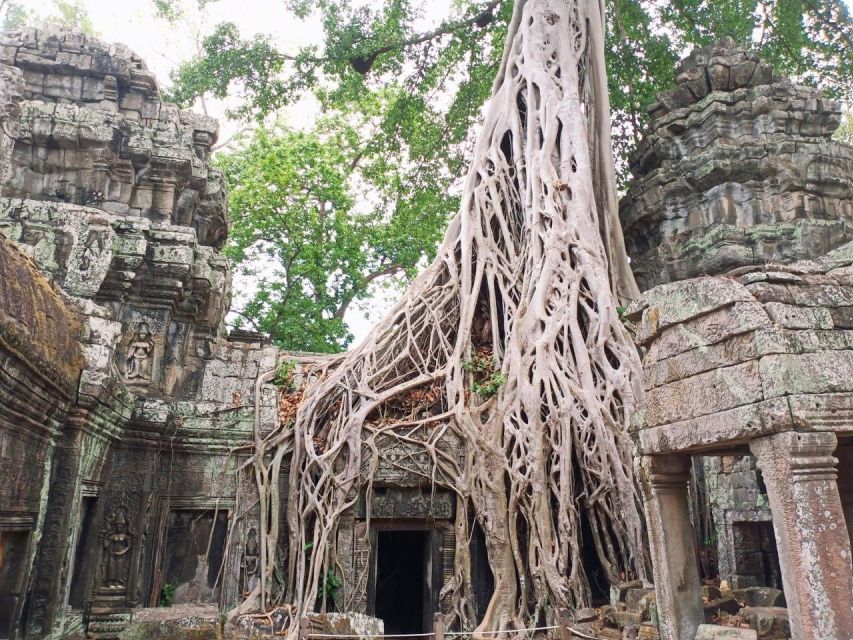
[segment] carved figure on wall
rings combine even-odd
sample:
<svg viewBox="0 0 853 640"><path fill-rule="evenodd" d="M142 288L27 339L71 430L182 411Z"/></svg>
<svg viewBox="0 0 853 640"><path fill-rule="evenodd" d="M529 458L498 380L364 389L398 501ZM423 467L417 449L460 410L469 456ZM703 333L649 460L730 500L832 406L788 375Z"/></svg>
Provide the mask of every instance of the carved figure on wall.
<svg viewBox="0 0 853 640"><path fill-rule="evenodd" d="M126 514L124 509L119 509L111 515L109 524L104 533L104 539L103 543L105 551L103 562L103 585L109 589L120 589L126 587L129 562L129 552L132 546L133 535L129 528Z"/></svg>
<svg viewBox="0 0 853 640"><path fill-rule="evenodd" d="M241 564L242 573L243 573L242 585L241 585L243 593L252 591L257 584L259 564L259 549L256 529L253 527L248 531L246 544Z"/></svg>
<svg viewBox="0 0 853 640"><path fill-rule="evenodd" d="M103 251L104 245L104 240L103 235L95 232L90 232L85 244L80 263L80 270L85 272L89 270L96 257Z"/></svg>
<svg viewBox="0 0 853 640"><path fill-rule="evenodd" d="M139 326L135 337L129 346L127 354L126 365L126 376L127 381L140 380L146 381L150 379L151 354L153 350L154 344L153 338L147 323L143 322L139 324Z"/></svg>

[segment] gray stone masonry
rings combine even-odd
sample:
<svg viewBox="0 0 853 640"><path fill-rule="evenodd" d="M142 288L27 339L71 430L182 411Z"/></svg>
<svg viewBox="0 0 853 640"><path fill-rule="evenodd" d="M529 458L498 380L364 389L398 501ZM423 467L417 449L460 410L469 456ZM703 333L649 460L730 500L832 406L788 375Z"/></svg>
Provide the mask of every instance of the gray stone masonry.
<svg viewBox="0 0 853 640"><path fill-rule="evenodd" d="M651 124L629 161L634 179L620 205L620 215L634 272L641 289L688 278L722 273L737 267L818 257L853 238L853 148L830 140L842 117L840 105L814 89L797 85L773 72L773 68L728 39L693 52L676 70L676 87L650 108Z"/></svg>

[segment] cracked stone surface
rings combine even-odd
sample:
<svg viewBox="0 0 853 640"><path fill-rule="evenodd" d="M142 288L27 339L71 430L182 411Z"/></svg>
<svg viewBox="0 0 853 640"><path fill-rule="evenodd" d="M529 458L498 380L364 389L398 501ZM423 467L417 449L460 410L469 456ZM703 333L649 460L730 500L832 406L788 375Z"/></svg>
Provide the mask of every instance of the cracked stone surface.
<svg viewBox="0 0 853 640"><path fill-rule="evenodd" d="M706 275L721 274L738 267L816 258L853 239L853 147L830 140L841 118L841 106L815 89L799 86L778 75L754 54L725 40L695 51L676 68L676 88L650 107L651 124L629 159L634 179L620 203L620 217L632 266L640 288Z"/></svg>

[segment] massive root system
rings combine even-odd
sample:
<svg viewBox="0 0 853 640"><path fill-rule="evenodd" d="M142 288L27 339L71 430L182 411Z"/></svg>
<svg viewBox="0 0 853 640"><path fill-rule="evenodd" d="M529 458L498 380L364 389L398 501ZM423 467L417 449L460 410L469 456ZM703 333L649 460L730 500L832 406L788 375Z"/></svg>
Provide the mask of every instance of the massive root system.
<svg viewBox="0 0 853 640"><path fill-rule="evenodd" d="M448 488L457 496L455 574L441 594L452 612L447 623L458 628L508 631L552 620L555 608L588 605L591 593L588 573L581 559L582 528L587 526L599 563L611 584L627 576L645 577L647 563L640 505L626 427L640 400L638 357L617 312L617 297L634 292L617 221L603 57L603 3L583 0L519 0L459 213L453 220L435 262L416 279L402 300L357 348L312 370L294 419L265 437L258 428L253 468L261 495L262 581L253 595L253 605L268 606L273 599L289 602L299 614L323 606L323 580L336 569L336 535L341 516L362 499L371 504L372 474L379 462L378 439L402 441L425 452L431 462L423 484ZM483 531L495 588L486 611L474 611L468 544L474 520ZM278 475L289 465L286 518L281 518ZM464 444L461 456L450 453L439 444L451 433ZM352 588L342 594L339 609L347 610ZM277 574L284 588L274 593L271 587Z"/></svg>

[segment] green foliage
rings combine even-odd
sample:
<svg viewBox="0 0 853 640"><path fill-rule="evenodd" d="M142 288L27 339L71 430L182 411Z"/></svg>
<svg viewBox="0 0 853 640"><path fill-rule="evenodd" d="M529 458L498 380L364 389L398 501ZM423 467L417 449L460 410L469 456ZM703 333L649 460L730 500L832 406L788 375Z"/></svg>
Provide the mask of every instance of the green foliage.
<svg viewBox="0 0 853 640"><path fill-rule="evenodd" d="M411 276L420 260L430 257L449 216L459 205L455 194L470 159L476 125L497 71L513 4L512 0L456 0L445 20L428 29L421 24L429 3L424 0L378 0L368 3L345 0L286 0L286 6L297 18L319 17L324 31L324 42L294 50L280 50L269 33L246 37L231 23L218 24L201 42L201 54L177 69L167 97L186 107L202 96L240 97L230 116L265 123L279 111L309 96L318 104L324 120L314 130L300 134L280 127L260 131L248 145L223 161L233 192L234 240L229 250L241 267L263 278L260 289L242 312L260 329L271 332L281 347L329 351L346 347L351 339L340 310L366 297L375 274L390 270L401 282ZM658 93L672 87L676 61L693 47L727 35L752 44L758 53L784 73L820 86L837 98L853 99L853 27L845 0L607 0L606 53L618 178L623 186L629 178L626 158L647 123L647 109ZM160 14L173 22L183 15L183 6L204 7L205 0L185 0L186 4L154 0ZM275 269L259 270L257 258L263 256Z"/></svg>
<svg viewBox="0 0 853 640"><path fill-rule="evenodd" d="M294 379L294 375L296 368L296 361L284 361L278 365L275 373L274 384L286 393L293 393L296 389Z"/></svg>
<svg viewBox="0 0 853 640"><path fill-rule="evenodd" d="M320 597L324 596L327 602L333 601L342 585L341 581L332 570L328 570L325 575L325 578L322 585L321 584L322 593Z"/></svg>
<svg viewBox="0 0 853 640"><path fill-rule="evenodd" d="M471 390L481 397L488 398L496 394L501 387L507 380L506 375L496 369L490 355L486 354L476 355L470 360L465 361L461 364L463 370L472 373L472 379Z"/></svg>
<svg viewBox="0 0 853 640"><path fill-rule="evenodd" d="M833 137L837 141L852 145L853 145L853 111L848 110L843 113L840 125Z"/></svg>
<svg viewBox="0 0 853 640"><path fill-rule="evenodd" d="M15 29L37 21L42 21L70 27L90 35L99 35L95 29L82 0L52 0L53 12L44 16L31 9L26 9L25 4L11 0L0 0L0 29L7 30Z"/></svg>
<svg viewBox="0 0 853 640"><path fill-rule="evenodd" d="M226 251L244 275L256 277L259 285L241 313L252 320L255 329L270 333L280 347L292 350L335 352L347 346L352 339L343 318L350 305L366 297L372 286L415 274L419 261L432 258L446 223L447 214L456 208L457 200L436 189L416 190L415 185L441 181L437 175L424 172L418 180L402 181L400 168L382 155L367 154L366 147L380 142L360 139L360 131L375 125L371 112L384 108L384 100L377 97L376 104L367 106L361 114L333 114L321 121L315 131L296 131L283 127L259 129L246 144L234 152L219 156L218 162L228 181L232 229Z"/></svg>
<svg viewBox="0 0 853 640"><path fill-rule="evenodd" d="M159 606L164 607L168 607L174 604L175 596L177 585L176 583L169 581L162 586L160 593Z"/></svg>
<svg viewBox="0 0 853 640"><path fill-rule="evenodd" d="M33 14L25 8L22 4L8 0L0 0L0 28L5 31L20 28L33 19Z"/></svg>
<svg viewBox="0 0 853 640"><path fill-rule="evenodd" d="M275 49L268 36L242 38L233 24L221 24L203 43L203 55L183 65L175 74L172 97L186 106L203 93L223 96L239 85L245 98L237 113L242 117L264 116L313 92L324 108L356 105L370 92L393 83L404 91L386 113L382 130L416 162L428 149L441 154L457 174L462 171L466 138L487 96L498 65L512 7L512 0L459 0L443 23L423 33L415 27L427 4L410 0L385 0L370 7L344 0L288 0L287 5L296 16L320 15L325 33L323 47L309 46L289 55ZM608 0L606 51L617 152L621 159L646 122L646 109L654 100L657 92L671 87L676 60L693 46L705 44L718 37L731 36L741 42L752 42L760 55L777 66L780 71L820 85L833 95L850 98L853 69L853 28L848 7L842 0L695 0ZM439 98L446 104L438 118L425 122L418 118L418 108Z"/></svg>

